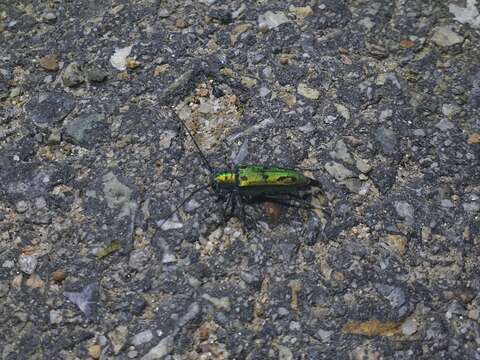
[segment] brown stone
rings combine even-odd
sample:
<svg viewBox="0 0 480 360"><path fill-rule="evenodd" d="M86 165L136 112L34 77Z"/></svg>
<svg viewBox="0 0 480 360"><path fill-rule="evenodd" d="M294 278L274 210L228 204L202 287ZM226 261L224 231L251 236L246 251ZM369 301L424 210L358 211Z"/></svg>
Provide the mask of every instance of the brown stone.
<svg viewBox="0 0 480 360"><path fill-rule="evenodd" d="M182 29L188 27L188 23L183 19L181 18L177 18L175 22L175 26L180 29Z"/></svg>
<svg viewBox="0 0 480 360"><path fill-rule="evenodd" d="M118 80L125 80L123 81L129 80L129 76L127 71L121 71L123 72L119 72L117 75Z"/></svg>
<svg viewBox="0 0 480 360"><path fill-rule="evenodd" d="M307 17L313 15L313 11L311 7L307 5L308 6L302 7L297 7L291 6L289 7L289 11L299 17Z"/></svg>
<svg viewBox="0 0 480 360"><path fill-rule="evenodd" d="M205 325L199 328L199 337L201 340L205 340L209 338L210 332L209 328Z"/></svg>
<svg viewBox="0 0 480 360"><path fill-rule="evenodd" d="M232 31L230 35L231 44L234 45L237 41L239 36L243 33L248 30L252 27L252 24L248 23L243 23L238 25L232 30Z"/></svg>
<svg viewBox="0 0 480 360"><path fill-rule="evenodd" d="M169 64L163 64L161 65L157 65L154 70L154 76L157 77L164 73L168 70L169 66Z"/></svg>
<svg viewBox="0 0 480 360"><path fill-rule="evenodd" d="M21 274L19 274L14 277L12 281L12 287L17 289L21 288L22 283L23 279L23 275Z"/></svg>
<svg viewBox="0 0 480 360"><path fill-rule="evenodd" d="M55 54L50 54L40 58L39 63L42 68L49 71L57 71L59 68L58 58Z"/></svg>
<svg viewBox="0 0 480 360"><path fill-rule="evenodd" d="M99 359L101 355L101 346L97 344L95 345L93 345L88 348L88 352L91 358L95 359Z"/></svg>
<svg viewBox="0 0 480 360"><path fill-rule="evenodd" d="M409 48L413 47L414 43L414 42L408 39L405 39L400 41L400 46L405 49L409 49Z"/></svg>
<svg viewBox="0 0 480 360"><path fill-rule="evenodd" d="M133 58L128 58L127 61L127 68L130 69L134 69L140 66L140 62Z"/></svg>
<svg viewBox="0 0 480 360"><path fill-rule="evenodd" d="M265 211L270 218L275 221L278 220L281 214L281 207L279 204L272 202L264 202L263 205Z"/></svg>
<svg viewBox="0 0 480 360"><path fill-rule="evenodd" d="M267 24L261 23L263 24L260 24L259 28L260 32L264 33L268 32L269 28Z"/></svg>
<svg viewBox="0 0 480 360"><path fill-rule="evenodd" d="M200 88L198 91L198 95L201 97L206 97L210 94L209 93L208 89L204 88Z"/></svg>
<svg viewBox="0 0 480 360"><path fill-rule="evenodd" d="M338 271L336 271L332 273L332 279L338 282L343 282L345 279L345 277L343 273Z"/></svg>
<svg viewBox="0 0 480 360"><path fill-rule="evenodd" d="M389 234L386 239L387 243L394 249L398 251L401 255L405 254L408 242L407 238L403 235Z"/></svg>
<svg viewBox="0 0 480 360"><path fill-rule="evenodd" d="M231 105L235 105L237 101L237 99L236 95L229 95L228 98L228 103Z"/></svg>
<svg viewBox="0 0 480 360"><path fill-rule="evenodd" d="M342 63L346 64L347 65L352 65L353 63L353 62L347 55L341 54L340 56Z"/></svg>
<svg viewBox="0 0 480 360"><path fill-rule="evenodd" d="M281 55L280 58L280 63L283 65L287 65L289 62L289 56L287 55Z"/></svg>
<svg viewBox="0 0 480 360"><path fill-rule="evenodd" d="M53 272L52 273L52 278L55 282L59 283L63 281L66 277L66 275L65 271L61 270L57 270Z"/></svg>
<svg viewBox="0 0 480 360"><path fill-rule="evenodd" d="M471 145L480 143L480 133L471 133L468 138L467 143Z"/></svg>
<svg viewBox="0 0 480 360"><path fill-rule="evenodd" d="M26 284L26 286L33 289L40 289L44 287L44 283L43 281L38 274L34 273L27 279Z"/></svg>

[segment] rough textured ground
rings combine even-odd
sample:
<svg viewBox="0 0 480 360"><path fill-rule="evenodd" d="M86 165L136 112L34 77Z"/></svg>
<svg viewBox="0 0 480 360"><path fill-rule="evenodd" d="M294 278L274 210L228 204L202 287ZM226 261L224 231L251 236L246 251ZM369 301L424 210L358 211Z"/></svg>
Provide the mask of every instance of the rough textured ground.
<svg viewBox="0 0 480 360"><path fill-rule="evenodd" d="M5 0L0 3L0 350L2 359L330 359L428 359L480 359L480 166L480 19L477 1L358 0L278 1L39 0L29 1ZM246 205L247 225L238 212L225 224L221 204L210 190L201 191L165 223L164 218L194 189L209 182L209 173L173 111L187 123L214 169L230 166L237 154L247 163L299 168L322 183L323 192L314 192L309 200L324 211L267 204Z"/></svg>

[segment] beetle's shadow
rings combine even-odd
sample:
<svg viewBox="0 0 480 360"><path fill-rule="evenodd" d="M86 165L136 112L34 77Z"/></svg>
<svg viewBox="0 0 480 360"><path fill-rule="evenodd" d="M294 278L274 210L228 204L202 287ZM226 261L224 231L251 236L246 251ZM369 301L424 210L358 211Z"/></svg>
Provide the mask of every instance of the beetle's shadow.
<svg viewBox="0 0 480 360"><path fill-rule="evenodd" d="M236 192L217 196L217 203L223 202L223 219L220 225L225 225L233 217L239 218L247 230L253 230L257 228L257 222L263 222L272 226L290 222L296 218L303 221L307 217L315 216L320 218L320 222L324 224L329 218L330 212L324 207L320 208L313 205L312 201L315 197L314 193L310 191L304 192L269 195L261 195L249 196ZM308 210L309 215L306 217L304 210ZM319 210L323 215L319 217Z"/></svg>

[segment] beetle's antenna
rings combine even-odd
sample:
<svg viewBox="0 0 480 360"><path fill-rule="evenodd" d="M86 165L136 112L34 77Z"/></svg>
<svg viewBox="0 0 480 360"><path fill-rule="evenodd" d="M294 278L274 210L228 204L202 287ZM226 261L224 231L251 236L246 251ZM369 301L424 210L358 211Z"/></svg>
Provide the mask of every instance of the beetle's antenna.
<svg viewBox="0 0 480 360"><path fill-rule="evenodd" d="M186 125L174 111L173 112L177 119L183 126L184 127L191 138L200 155L211 174L214 174L214 171L210 164L201 150L195 139L189 129Z"/></svg>
<svg viewBox="0 0 480 360"><path fill-rule="evenodd" d="M209 187L213 185L209 183L209 184L200 187L192 191L189 195L185 197L177 207L170 213L169 213L167 217L163 219L163 220L159 225L159 227L162 227L164 223L180 209L187 201L197 193L208 188Z"/></svg>

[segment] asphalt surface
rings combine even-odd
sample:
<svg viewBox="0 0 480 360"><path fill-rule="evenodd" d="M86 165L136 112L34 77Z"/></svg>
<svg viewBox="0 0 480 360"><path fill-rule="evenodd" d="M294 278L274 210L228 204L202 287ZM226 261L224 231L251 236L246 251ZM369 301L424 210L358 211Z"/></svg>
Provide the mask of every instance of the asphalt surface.
<svg viewBox="0 0 480 360"><path fill-rule="evenodd" d="M476 0L454 1L214 1L117 0L113 1L4 1L0 5L0 358L4 359L480 359L480 4ZM171 216L167 217L191 192L210 183L211 174L179 119L189 128L214 171L246 164L294 168L322 184L303 195L308 205L289 200L287 204L254 200L237 205L230 217L225 211L228 204L209 188L197 192Z"/></svg>

